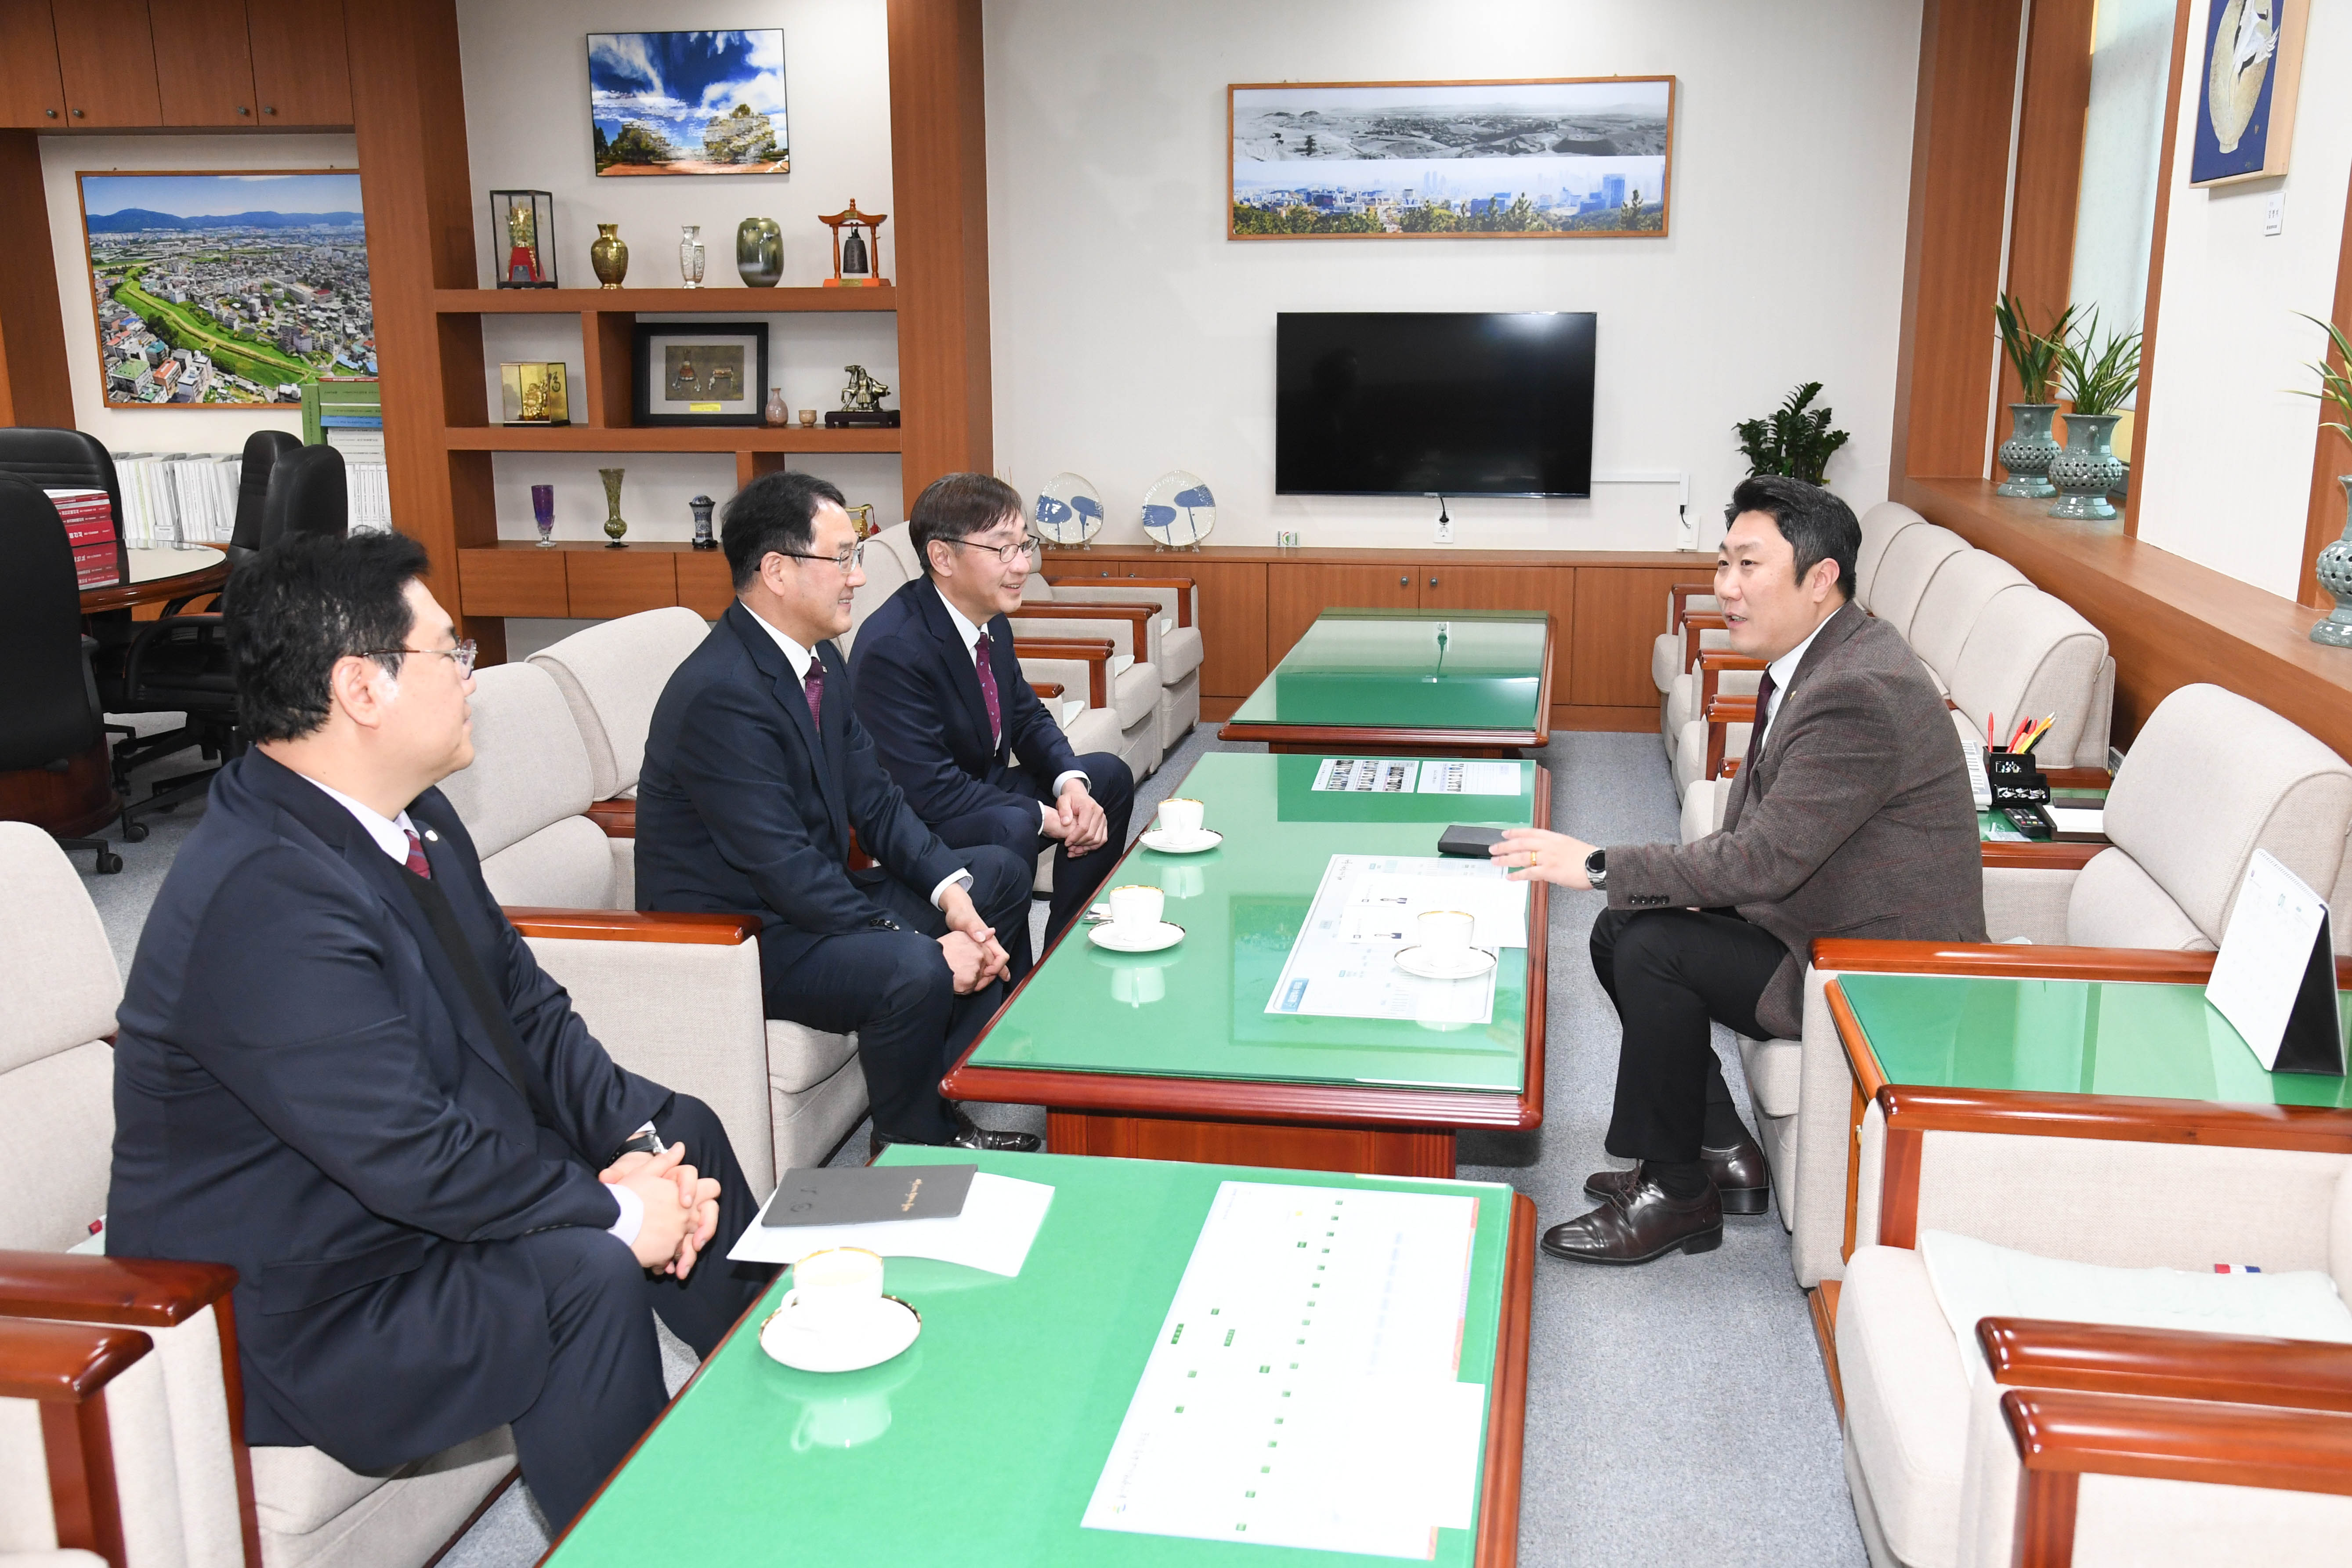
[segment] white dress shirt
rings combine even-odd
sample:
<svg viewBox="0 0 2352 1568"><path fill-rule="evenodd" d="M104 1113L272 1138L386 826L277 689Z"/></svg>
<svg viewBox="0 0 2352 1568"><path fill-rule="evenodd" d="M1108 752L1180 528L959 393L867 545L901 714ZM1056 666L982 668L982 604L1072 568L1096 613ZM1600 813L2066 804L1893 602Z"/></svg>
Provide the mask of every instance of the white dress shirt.
<svg viewBox="0 0 2352 1568"><path fill-rule="evenodd" d="M767 632L785 655L797 679L804 682L810 667L817 661L814 650L804 647L759 615L751 612L751 618ZM942 879L930 892L929 901L934 908L940 908L944 893L949 888L959 886L968 890L974 881L967 869L960 868ZM845 679L841 700L849 700Z"/></svg>
<svg viewBox="0 0 2352 1568"><path fill-rule="evenodd" d="M416 831L404 809L395 817L387 819L369 805L308 775L300 775L343 807L359 822L388 857L405 866L409 854L409 836ZM607 1230L625 1245L633 1246L644 1221L643 1200L633 1191L620 1185L607 1185L620 1209L619 1217ZM655 1131L650 1121L638 1130L639 1133ZM418 836L438 840L429 828Z"/></svg>
<svg viewBox="0 0 2352 1568"><path fill-rule="evenodd" d="M1748 756L1759 756L1769 724L1785 700L1789 686L1804 655L1828 619L1828 616L1795 647L1768 665L1768 672L1775 684L1769 709L1757 715L1748 747Z"/></svg>
<svg viewBox="0 0 2352 1568"><path fill-rule="evenodd" d="M977 644L982 629L964 615L934 582L934 589L954 625L968 654L971 655L977 668ZM1080 769L1069 769L1056 776L1053 783L1052 795L1057 798L1070 779L1076 778L1090 784L1090 778ZM1057 820L1059 815L1051 804L1040 803L1044 823L1050 825ZM1003 705L1000 692L1000 715Z"/></svg>

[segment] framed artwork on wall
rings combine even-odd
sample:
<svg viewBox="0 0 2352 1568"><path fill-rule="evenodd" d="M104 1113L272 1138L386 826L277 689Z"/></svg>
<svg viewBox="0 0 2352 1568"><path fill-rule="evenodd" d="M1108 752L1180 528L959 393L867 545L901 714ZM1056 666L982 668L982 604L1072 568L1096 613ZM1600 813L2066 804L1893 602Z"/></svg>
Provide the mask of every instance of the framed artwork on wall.
<svg viewBox="0 0 2352 1568"><path fill-rule="evenodd" d="M633 423L639 426L759 426L762 419L762 400L768 379L768 329L765 321L639 321L634 324L632 350Z"/></svg>
<svg viewBox="0 0 2352 1568"><path fill-rule="evenodd" d="M591 34L587 36L593 163L596 176L782 174L790 172L782 29Z"/></svg>
<svg viewBox="0 0 2352 1568"><path fill-rule="evenodd" d="M2189 184L2203 187L2280 176L2287 172L2310 0L2212 0L2203 47Z"/></svg>
<svg viewBox="0 0 2352 1568"><path fill-rule="evenodd" d="M1429 82L1234 84L1229 86L1229 240L1311 237L1412 238L1659 237L1668 233L1675 77L1664 76Z"/></svg>
<svg viewBox="0 0 2352 1568"><path fill-rule="evenodd" d="M325 377L374 377L377 363L359 174L349 170L79 173L77 178L95 312L101 391L108 408L248 407L265 404L300 405L303 388Z"/></svg>

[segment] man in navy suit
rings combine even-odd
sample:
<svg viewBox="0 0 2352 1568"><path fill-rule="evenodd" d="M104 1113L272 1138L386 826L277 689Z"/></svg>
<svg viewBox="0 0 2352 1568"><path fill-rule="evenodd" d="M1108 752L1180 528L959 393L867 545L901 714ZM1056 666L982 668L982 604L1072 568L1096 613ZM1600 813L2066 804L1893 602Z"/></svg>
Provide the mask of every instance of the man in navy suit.
<svg viewBox="0 0 2352 1568"><path fill-rule="evenodd" d="M1075 756L1058 725L1020 672L1007 612L1017 607L1035 560L1018 493L991 475L961 472L933 481L915 502L908 522L925 575L903 586L860 626L850 665L859 718L872 735L884 763L922 820L950 847L998 846L1034 861L1050 843L1054 848L1048 942L1089 905L1124 844L1135 792L1130 769L1110 752ZM1017 934L1015 977L1026 967L1026 929Z"/></svg>
<svg viewBox="0 0 2352 1568"><path fill-rule="evenodd" d="M425 550L404 536L291 536L240 567L226 595L226 636L248 752L224 766L148 917L125 991L115 1052L115 1140L107 1240L110 1253L231 1264L248 1443L315 1447L358 1470L399 1466L509 1424L524 1477L551 1526L561 1530L658 1414L667 1399L652 1312L705 1356L763 1288L767 1273L722 1259L754 1208L719 1121L702 1103L617 1068L537 963L484 886L474 845L436 783L472 760L467 701L475 651L424 586Z"/></svg>
<svg viewBox="0 0 2352 1568"><path fill-rule="evenodd" d="M1034 1151L1035 1135L982 1131L939 1096L938 1082L1003 1002L1010 957L997 935L1024 921L1034 866L1003 849L951 850L922 824L882 767L850 700L851 678L831 639L848 628L863 551L836 488L803 472L755 479L728 504L721 534L738 600L670 679L653 713L639 784L635 845L637 904L645 910L726 911L757 917L767 1015L832 1033L857 1033L877 1145L895 1142ZM847 866L852 832L878 868L854 877Z"/></svg>

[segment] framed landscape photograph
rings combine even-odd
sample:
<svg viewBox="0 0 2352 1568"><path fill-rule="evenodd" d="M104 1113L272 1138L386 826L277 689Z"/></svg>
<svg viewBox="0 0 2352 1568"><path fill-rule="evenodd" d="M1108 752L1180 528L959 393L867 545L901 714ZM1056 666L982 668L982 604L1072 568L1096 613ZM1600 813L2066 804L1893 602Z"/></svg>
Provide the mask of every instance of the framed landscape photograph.
<svg viewBox="0 0 2352 1568"><path fill-rule="evenodd" d="M790 171L782 29L589 34L587 37L594 172L597 176L784 174Z"/></svg>
<svg viewBox="0 0 2352 1568"><path fill-rule="evenodd" d="M300 403L302 386L324 377L374 377L377 364L359 174L350 170L139 173L82 172L77 177L96 318L103 401L110 408L172 406L231 407Z"/></svg>
<svg viewBox="0 0 2352 1568"><path fill-rule="evenodd" d="M1484 81L1229 85L1229 238L1349 237L1659 237L1669 233L1669 194L1675 78L1664 76Z"/></svg>
<svg viewBox="0 0 2352 1568"><path fill-rule="evenodd" d="M634 324L632 350L633 423L640 426L760 426L768 374L768 329L765 321L639 321Z"/></svg>

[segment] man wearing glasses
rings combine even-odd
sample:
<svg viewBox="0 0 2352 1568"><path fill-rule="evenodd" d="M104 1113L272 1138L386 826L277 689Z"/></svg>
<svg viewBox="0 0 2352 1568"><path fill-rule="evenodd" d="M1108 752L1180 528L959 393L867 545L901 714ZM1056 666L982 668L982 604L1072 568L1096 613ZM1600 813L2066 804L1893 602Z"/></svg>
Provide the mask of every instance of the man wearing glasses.
<svg viewBox="0 0 2352 1568"><path fill-rule="evenodd" d="M851 663L857 710L885 764L919 816L950 847L998 846L1034 861L1049 845L1054 850L1048 942L1089 905L1124 844L1135 791L1129 768L1110 752L1076 755L1019 669L1009 617L1036 562L1019 495L1006 483L984 473L959 473L936 480L917 499L908 522L924 573L876 609L860 628ZM1013 938L1015 980L1027 967L1026 923Z"/></svg>
<svg viewBox="0 0 2352 1568"><path fill-rule="evenodd" d="M804 473L775 473L753 481L727 505L720 533L738 600L672 676L654 710L639 785L635 847L637 903L642 910L742 913L757 917L767 1015L832 1033L857 1033L877 1146L894 1142L1034 1152L1035 1135L980 1130L938 1094L939 1080L1002 1002L1010 959L1002 939L1024 923L1034 862L996 847L952 850L923 825L884 768L850 699L850 676L831 639L849 629L862 552L837 488ZM877 868L853 876L848 867L852 834Z"/></svg>
<svg viewBox="0 0 2352 1568"><path fill-rule="evenodd" d="M523 1477L559 1531L658 1414L667 1399L653 1314L705 1356L763 1288L767 1273L723 1258L755 1209L721 1126L706 1105L616 1067L499 910L458 815L435 785L472 760L467 702L475 651L422 584L426 553L414 540L388 532L349 539L291 534L236 570L223 616L247 752L224 765L149 914L123 996L114 1054L116 1127L106 1238L111 1254L233 1265L247 1442L262 1447L314 1447L355 1470L396 1468L509 1425Z"/></svg>

